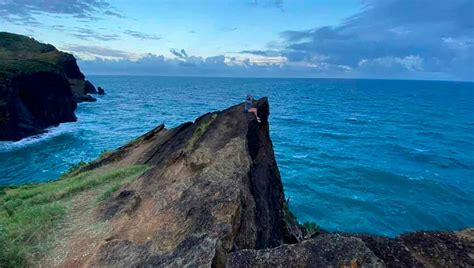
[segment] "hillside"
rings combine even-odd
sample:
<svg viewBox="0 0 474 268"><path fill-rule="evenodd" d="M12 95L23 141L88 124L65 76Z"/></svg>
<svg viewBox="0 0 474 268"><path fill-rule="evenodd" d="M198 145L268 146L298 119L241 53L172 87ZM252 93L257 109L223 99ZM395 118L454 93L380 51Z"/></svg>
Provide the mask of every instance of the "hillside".
<svg viewBox="0 0 474 268"><path fill-rule="evenodd" d="M59 51L53 45L40 43L33 39L28 37L10 33L0 32L0 140L16 140L43 132L44 128L57 125L63 122L69 122L77 120L74 113L78 102L96 100L87 93L96 93L95 87L87 81L77 65L75 58L70 54Z"/></svg>
<svg viewBox="0 0 474 268"><path fill-rule="evenodd" d="M112 152L105 153L95 161L79 166L55 182L2 189L0 199L4 205L0 212L1 245L0 266L26 265L48 267L255 267L451 267L473 266L474 242L472 229L459 232L418 232L403 234L396 238L390 238L359 234L329 233L319 229L314 223L300 224L289 210L270 138L269 103L265 97L256 103L262 123L258 123L253 116L243 112L243 103L221 111L209 113L172 129L159 126L132 142Z"/></svg>

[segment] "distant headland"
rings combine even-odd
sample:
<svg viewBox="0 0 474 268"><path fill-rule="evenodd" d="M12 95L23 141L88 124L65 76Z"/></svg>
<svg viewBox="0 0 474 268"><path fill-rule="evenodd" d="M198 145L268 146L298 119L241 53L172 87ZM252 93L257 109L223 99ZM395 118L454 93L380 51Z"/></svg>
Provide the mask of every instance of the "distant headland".
<svg viewBox="0 0 474 268"><path fill-rule="evenodd" d="M93 84L86 80L84 75L80 70L73 55L57 50L53 45L41 43L31 38L13 33L0 32L0 140L19 140L25 137L42 133L47 127L60 125L60 123L76 121L75 110L79 102L97 100L89 94L98 94L97 90Z"/></svg>

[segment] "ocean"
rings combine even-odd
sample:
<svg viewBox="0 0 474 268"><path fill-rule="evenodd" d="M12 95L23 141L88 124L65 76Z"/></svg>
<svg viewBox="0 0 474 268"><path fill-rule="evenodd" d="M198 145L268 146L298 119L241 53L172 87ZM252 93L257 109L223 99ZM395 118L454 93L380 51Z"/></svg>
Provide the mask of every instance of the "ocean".
<svg viewBox="0 0 474 268"><path fill-rule="evenodd" d="M80 104L77 110L78 122L62 124L37 137L28 138L18 142L0 142L0 185L10 185L54 180L74 163L93 160L105 150L117 148L161 123L171 127L193 120L205 112L222 109L243 101L247 93L257 97L268 96L271 108L270 124L275 153L281 173L286 195L290 200L290 206L301 222L314 221L324 229L331 231L361 232L391 236L413 230L451 230L474 226L474 83L433 81L316 79L195 78L185 77L117 76L88 76L94 84L105 88L107 95L98 97L98 102Z"/></svg>

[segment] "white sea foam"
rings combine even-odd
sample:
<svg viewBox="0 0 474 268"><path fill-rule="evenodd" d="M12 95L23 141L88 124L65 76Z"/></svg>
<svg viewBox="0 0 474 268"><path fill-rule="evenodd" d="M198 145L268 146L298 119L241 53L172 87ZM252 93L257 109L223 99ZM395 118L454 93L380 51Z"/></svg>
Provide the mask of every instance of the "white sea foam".
<svg viewBox="0 0 474 268"><path fill-rule="evenodd" d="M72 133L76 130L77 126L74 125L74 123L63 123L57 127L53 127L46 129L46 132L41 134L25 138L19 141L0 141L0 152L9 152L19 150L23 148L44 142L65 134Z"/></svg>
<svg viewBox="0 0 474 268"><path fill-rule="evenodd" d="M308 157L308 155L293 155L293 158L298 159L304 159Z"/></svg>

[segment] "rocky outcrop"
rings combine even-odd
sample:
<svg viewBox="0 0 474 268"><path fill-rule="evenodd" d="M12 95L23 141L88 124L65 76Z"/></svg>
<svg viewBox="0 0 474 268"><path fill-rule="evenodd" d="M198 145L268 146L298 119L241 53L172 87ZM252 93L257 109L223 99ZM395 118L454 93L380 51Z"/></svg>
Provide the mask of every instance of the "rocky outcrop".
<svg viewBox="0 0 474 268"><path fill-rule="evenodd" d="M55 126L63 122L69 122L77 120L74 113L78 102L96 100L87 93L96 93L94 86L86 80L76 63L76 59L70 54L59 51L52 45L40 43L31 38L19 35L4 32L0 32L0 140L16 140L43 132L45 127Z"/></svg>
<svg viewBox="0 0 474 268"><path fill-rule="evenodd" d="M472 266L474 251L472 233L436 232L419 232L406 234L394 239L367 235L334 233L320 233L295 244L285 244L289 229L283 188L269 133L269 106L267 98L258 100L257 107L262 123L258 123L252 114L243 113L243 103L222 111L205 114L192 123L185 123L173 129L166 129L162 124L130 144L124 146L81 168L77 173L95 169L109 169L136 164L146 164L151 168L134 181L124 185L95 209L93 222L87 224L101 227L102 233L95 232L88 238L76 227L69 227L74 233L64 235L58 252L51 255L62 254L61 262L54 265L66 267L79 266L102 267L342 267L439 267ZM74 243L74 239L84 239L88 243Z"/></svg>
<svg viewBox="0 0 474 268"><path fill-rule="evenodd" d="M68 79L69 83L71 87L71 91L73 95L74 100L78 103L83 102L93 102L97 100L92 96L88 94L97 94L97 91L93 85L89 81L81 79Z"/></svg>
<svg viewBox="0 0 474 268"><path fill-rule="evenodd" d="M338 235L339 234L322 234L312 239L296 244L282 245L278 247L259 250L242 250L230 253L226 261L226 267L356 267L360 266L367 267L383 267L384 262L380 259L367 247L363 241L354 237Z"/></svg>
<svg viewBox="0 0 474 268"><path fill-rule="evenodd" d="M99 86L97 89L97 93L100 95L105 95L105 90L101 87Z"/></svg>
<svg viewBox="0 0 474 268"><path fill-rule="evenodd" d="M393 239L385 237L357 234L347 234L331 233L321 234L315 237L296 244L282 245L278 247L262 250L243 250L229 253L226 264L227 267L360 267L474 267L474 261L474 229L469 229L459 232L421 232L407 233ZM463 236L464 233L471 233L467 236Z"/></svg>

